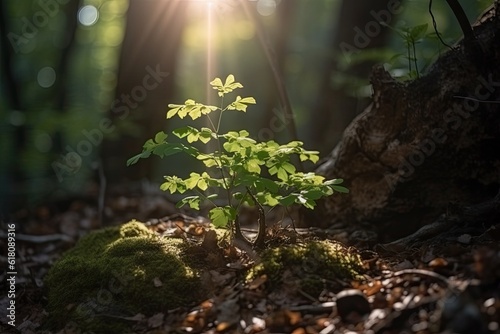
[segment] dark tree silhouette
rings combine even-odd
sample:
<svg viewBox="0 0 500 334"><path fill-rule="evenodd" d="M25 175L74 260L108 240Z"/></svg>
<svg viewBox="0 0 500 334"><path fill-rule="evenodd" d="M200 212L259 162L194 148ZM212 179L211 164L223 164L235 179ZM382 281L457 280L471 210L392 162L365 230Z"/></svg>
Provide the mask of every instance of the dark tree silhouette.
<svg viewBox="0 0 500 334"><path fill-rule="evenodd" d="M122 133L119 141L108 140L104 143L102 153L106 177L111 182L118 182L128 180L137 180L151 174L152 161L146 161L133 167L125 168L126 160L136 152L141 151L143 143L154 133L163 129L165 122L165 109L174 92L174 82L177 62L183 29L186 21L186 9L189 2L181 1L151 1L131 0L129 6L126 18L126 27L119 65L118 78L114 103L110 111L110 116L115 124L123 122L131 122L138 134Z"/></svg>
<svg viewBox="0 0 500 334"><path fill-rule="evenodd" d="M311 111L308 138L311 138L311 146L323 151L328 149L338 142L342 132L352 119L366 107L369 102L367 99L363 100L352 96L345 88L333 87L332 78L340 73L338 66L340 57L349 57L351 51L350 47L360 50L383 47L387 44L388 29L379 25L379 20L395 21L397 17L391 12L397 12L399 8L389 8L388 4L394 1L380 0L371 1L353 0L344 0L337 17L332 19L333 29L336 33L332 35L331 48L336 56L325 64L324 72L319 88L317 102ZM367 77L374 63L373 61L363 61L351 66L342 74L362 78ZM374 30L378 25L379 31ZM367 35L366 30L370 30Z"/></svg>

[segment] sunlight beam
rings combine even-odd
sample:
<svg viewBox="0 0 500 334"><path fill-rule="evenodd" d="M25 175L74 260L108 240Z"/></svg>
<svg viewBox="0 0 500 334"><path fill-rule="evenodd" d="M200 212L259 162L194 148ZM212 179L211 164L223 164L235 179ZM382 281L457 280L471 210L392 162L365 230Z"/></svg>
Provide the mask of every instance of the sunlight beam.
<svg viewBox="0 0 500 334"><path fill-rule="evenodd" d="M214 71L215 64L214 66L213 47L213 40L214 36L213 25L213 1L207 1L206 6L206 67L206 72L207 78L206 82L211 82L214 78ZM208 104L212 106L212 100L211 96L213 96L211 90L211 86L207 86L206 96Z"/></svg>

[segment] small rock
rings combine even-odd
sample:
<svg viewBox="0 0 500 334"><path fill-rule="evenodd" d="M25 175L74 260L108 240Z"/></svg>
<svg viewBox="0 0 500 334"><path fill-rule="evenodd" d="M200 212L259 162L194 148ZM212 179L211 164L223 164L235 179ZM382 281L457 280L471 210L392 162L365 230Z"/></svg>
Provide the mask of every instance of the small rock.
<svg viewBox="0 0 500 334"><path fill-rule="evenodd" d="M406 260L395 265L393 269L395 270L393 271L399 271L401 270L415 268L414 264L410 261L406 259Z"/></svg>
<svg viewBox="0 0 500 334"><path fill-rule="evenodd" d="M337 298L336 302L337 306L337 311L343 322L354 323L361 321L363 317L371 312L371 308L369 303L365 295L361 291L354 289L345 290L337 294Z"/></svg>
<svg viewBox="0 0 500 334"><path fill-rule="evenodd" d="M471 240L471 238L472 238L470 234L462 234L464 235L460 235L457 239L458 242L464 244L470 244Z"/></svg>

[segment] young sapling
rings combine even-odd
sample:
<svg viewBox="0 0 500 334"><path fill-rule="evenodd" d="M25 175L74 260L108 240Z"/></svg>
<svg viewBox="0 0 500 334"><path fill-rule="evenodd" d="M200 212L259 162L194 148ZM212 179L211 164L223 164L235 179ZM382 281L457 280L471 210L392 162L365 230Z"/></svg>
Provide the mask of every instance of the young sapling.
<svg viewBox="0 0 500 334"><path fill-rule="evenodd" d="M153 154L162 158L182 152L202 162L207 170L200 173L193 171L186 179L175 175L165 176L165 182L160 186L161 190L182 194L188 191L192 193L178 201L177 208L186 205L198 211L202 202L209 202L212 206L208 215L215 227L231 227L235 238L251 244L255 247L263 247L265 240L266 229L264 206L274 207L280 205L287 207L295 203L310 209L314 208L316 201L322 197L331 195L335 192L347 193L348 189L340 185L343 179L327 180L322 176L311 173L299 172L291 162L291 157L297 155L301 161L309 161L316 163L319 159L317 151L310 151L303 148L303 142L294 141L281 145L272 140L260 142L254 140L246 130L232 131L221 133L220 126L224 114L231 111L246 112L248 106L256 103L255 98L237 96L234 101L224 106L224 98L235 90L243 87L242 83L236 82L233 75L228 75L224 83L218 77L209 83L216 90L221 100L221 107L202 104L190 99L186 100L184 104L169 104L169 109L166 115L167 120L176 116L182 119L188 116L193 120L203 117L207 118L210 127L196 128L188 125L171 131L181 141L169 141L167 134L161 131L143 145L143 152L127 160L127 165L135 164L140 158L147 158ZM258 208L259 216L257 237L251 242L242 235L238 220L240 208L244 203ZM204 145L215 140L215 150L211 152L203 151L193 144L199 142ZM226 205L217 205L213 200L219 196L223 197ZM207 193L208 188L220 190L217 192Z"/></svg>

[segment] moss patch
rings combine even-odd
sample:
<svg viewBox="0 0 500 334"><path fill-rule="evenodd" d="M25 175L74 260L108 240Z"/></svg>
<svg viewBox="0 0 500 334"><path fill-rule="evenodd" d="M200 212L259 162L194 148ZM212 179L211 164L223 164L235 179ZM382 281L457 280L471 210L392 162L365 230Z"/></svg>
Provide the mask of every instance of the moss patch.
<svg viewBox="0 0 500 334"><path fill-rule="evenodd" d="M298 287L307 293L313 296L317 296L325 287L329 287L328 283L338 279L342 280L347 279L354 279L358 277L362 270L362 263L359 255L338 243L329 241L312 241L302 244L288 245L266 250L261 253L261 263L255 266L248 274L247 279L250 280L265 275L268 277L269 287L272 289L278 288L284 284L297 283Z"/></svg>
<svg viewBox="0 0 500 334"><path fill-rule="evenodd" d="M74 248L68 251L50 270L46 279L48 294L49 326L58 329L68 324L79 329L100 332L112 332L120 328L122 332L128 323L120 318L133 316L139 313L149 315L199 301L203 294L197 275L181 260L182 241L177 239L167 239L158 237L141 223L135 220L121 226L107 228L93 232L81 239Z"/></svg>

